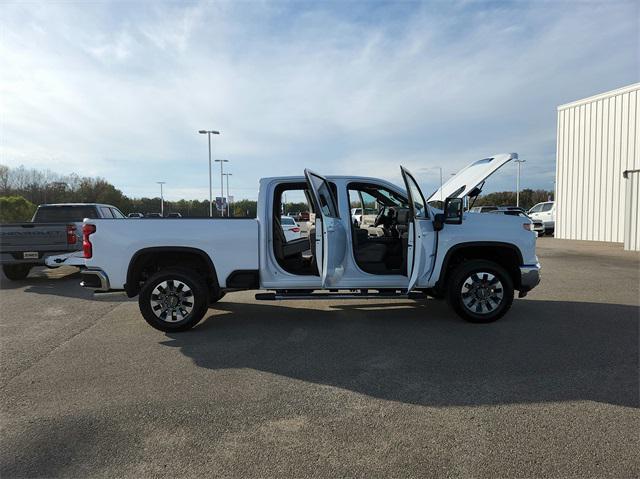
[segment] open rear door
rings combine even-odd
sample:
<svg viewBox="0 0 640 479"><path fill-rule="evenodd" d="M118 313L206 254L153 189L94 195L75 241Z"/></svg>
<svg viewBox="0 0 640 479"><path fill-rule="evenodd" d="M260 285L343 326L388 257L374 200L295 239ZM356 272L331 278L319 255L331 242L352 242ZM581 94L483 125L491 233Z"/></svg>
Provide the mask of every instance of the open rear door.
<svg viewBox="0 0 640 479"><path fill-rule="evenodd" d="M418 279L423 275L429 272L433 266L433 262L435 243L435 233L432 220L429 218L429 214L424 197L418 185L413 176L408 170L401 166L402 175L408 195L410 212L412 221L409 224L408 240L407 263L407 273L409 280L407 291L413 290L416 286Z"/></svg>
<svg viewBox="0 0 640 479"><path fill-rule="evenodd" d="M325 178L305 168L305 176L313 197L316 213L316 237L315 256L323 287L329 288L334 287L342 276L344 271L344 264L347 242L347 237L344 225L339 216L338 201Z"/></svg>

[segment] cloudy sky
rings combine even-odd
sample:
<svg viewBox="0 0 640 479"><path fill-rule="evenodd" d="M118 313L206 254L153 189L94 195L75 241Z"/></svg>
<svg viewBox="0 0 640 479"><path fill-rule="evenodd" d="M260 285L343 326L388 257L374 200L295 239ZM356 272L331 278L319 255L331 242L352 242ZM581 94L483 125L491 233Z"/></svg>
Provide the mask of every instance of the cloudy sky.
<svg viewBox="0 0 640 479"><path fill-rule="evenodd" d="M506 3L502 2L261 2L49 2L0 3L0 164L24 166L105 177L130 196L158 196L156 181L165 180L168 199L208 197L206 136L196 134L199 129L219 129L222 134L214 140L214 157L230 160L232 194L255 199L260 176L301 174L306 166L325 174L352 174L378 176L398 182L400 163L417 172L425 190L433 191L438 182L438 165L447 176L469 162L499 152L518 152L525 161L522 186L553 189L557 105L639 81L639 1L574 2L544 1ZM507 165L486 189L514 189L516 165ZM213 185L219 190L218 174Z"/></svg>

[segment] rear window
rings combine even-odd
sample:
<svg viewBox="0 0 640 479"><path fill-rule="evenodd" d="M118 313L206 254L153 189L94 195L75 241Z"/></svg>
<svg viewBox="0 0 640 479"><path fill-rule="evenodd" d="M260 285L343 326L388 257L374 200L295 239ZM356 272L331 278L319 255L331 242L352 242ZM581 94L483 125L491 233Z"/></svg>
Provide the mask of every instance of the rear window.
<svg viewBox="0 0 640 479"><path fill-rule="evenodd" d="M294 225L296 224L293 218L289 217L282 217L281 220L281 224L284 225Z"/></svg>
<svg viewBox="0 0 640 479"><path fill-rule="evenodd" d="M34 218L34 222L39 223L72 222L82 222L84 218L96 219L98 217L96 211L95 207L89 206L47 206L38 208Z"/></svg>

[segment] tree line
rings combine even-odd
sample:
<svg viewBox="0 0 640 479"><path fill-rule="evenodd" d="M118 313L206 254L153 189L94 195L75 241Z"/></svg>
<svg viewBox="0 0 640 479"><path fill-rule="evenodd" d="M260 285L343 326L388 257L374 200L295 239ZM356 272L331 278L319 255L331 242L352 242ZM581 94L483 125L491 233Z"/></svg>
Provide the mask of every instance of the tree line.
<svg viewBox="0 0 640 479"><path fill-rule="evenodd" d="M135 212L146 213L161 212L161 197L146 198L130 198L104 178L82 177L74 173L64 175L47 170L29 169L23 166L11 168L0 164L0 221L29 221L39 204L50 203L103 203L115 206L126 215ZM209 200L183 200L176 201L164 201L164 213L179 213L184 217L209 217ZM255 217L257 213L256 200L239 200L232 204L232 216L247 217ZM220 213L214 206L213 216L219 217Z"/></svg>
<svg viewBox="0 0 640 479"><path fill-rule="evenodd" d="M516 192L510 191L505 191L501 192L495 192L484 195L480 195L475 202L473 206L512 206L516 205ZM520 206L526 210L538 203L553 200L553 192L547 190L537 189L539 190L527 189L520 190Z"/></svg>

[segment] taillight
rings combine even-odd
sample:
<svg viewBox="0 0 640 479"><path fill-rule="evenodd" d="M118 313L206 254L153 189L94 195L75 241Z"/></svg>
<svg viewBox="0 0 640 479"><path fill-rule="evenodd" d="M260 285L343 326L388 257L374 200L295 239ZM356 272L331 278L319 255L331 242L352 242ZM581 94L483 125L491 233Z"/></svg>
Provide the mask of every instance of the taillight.
<svg viewBox="0 0 640 479"><path fill-rule="evenodd" d="M300 228L299 227L295 227L290 230L296 233L300 232Z"/></svg>
<svg viewBox="0 0 640 479"><path fill-rule="evenodd" d="M67 244L72 245L77 243L76 229L77 229L75 225L74 224L70 224L68 225L67 226Z"/></svg>
<svg viewBox="0 0 640 479"><path fill-rule="evenodd" d="M90 241L90 235L96 231L96 226L92 224L84 224L82 228L83 236L83 256L88 259L92 257L92 245Z"/></svg>

